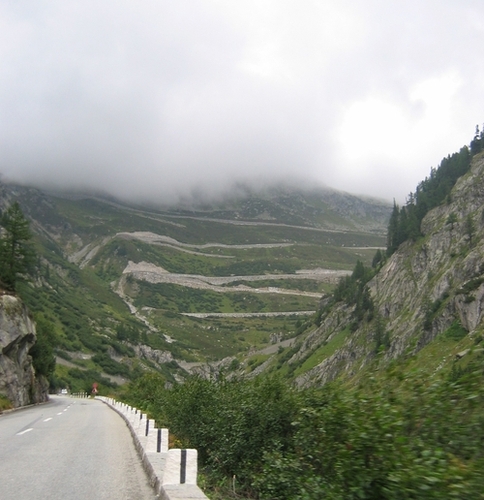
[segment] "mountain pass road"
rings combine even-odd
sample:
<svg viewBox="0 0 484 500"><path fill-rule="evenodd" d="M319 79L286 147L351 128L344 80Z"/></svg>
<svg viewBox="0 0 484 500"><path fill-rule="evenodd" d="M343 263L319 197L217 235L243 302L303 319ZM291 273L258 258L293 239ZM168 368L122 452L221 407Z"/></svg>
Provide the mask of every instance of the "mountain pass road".
<svg viewBox="0 0 484 500"><path fill-rule="evenodd" d="M5 500L115 500L143 500L156 498L154 491L150 486L134 446L131 435L123 419L116 413L99 400L71 398L67 396L52 396L48 403L7 413L0 416L0 499Z"/></svg>

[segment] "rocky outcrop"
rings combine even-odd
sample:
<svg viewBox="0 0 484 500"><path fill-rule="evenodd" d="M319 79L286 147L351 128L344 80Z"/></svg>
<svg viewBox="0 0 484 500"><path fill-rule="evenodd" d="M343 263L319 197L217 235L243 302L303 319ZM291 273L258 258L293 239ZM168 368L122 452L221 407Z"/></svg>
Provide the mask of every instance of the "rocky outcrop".
<svg viewBox="0 0 484 500"><path fill-rule="evenodd" d="M457 322L471 334L483 328L484 316L484 153L473 159L471 170L456 183L448 202L429 212L423 220L421 230L424 236L414 243L407 241L395 252L369 284L370 291L377 310L389 335L389 345L381 357L385 360L393 359L405 354L415 353ZM317 366L298 379L300 386L316 382L324 383L345 373L350 375L360 369L375 357L374 334L375 324L367 323L347 335L344 344ZM309 335L292 361L297 361L349 326L351 310L338 306L325 316L320 327Z"/></svg>
<svg viewBox="0 0 484 500"><path fill-rule="evenodd" d="M26 307L18 297L10 295L0 295L0 393L6 396L12 403L14 407L22 406L33 403L39 403L48 399L48 383L44 377L36 377L29 351L36 341L35 325Z"/></svg>
<svg viewBox="0 0 484 500"><path fill-rule="evenodd" d="M136 354L137 358L143 358L156 363L159 365L165 363L169 363L174 360L172 353L168 351L163 351L154 349L147 345L139 344L141 345L131 345Z"/></svg>

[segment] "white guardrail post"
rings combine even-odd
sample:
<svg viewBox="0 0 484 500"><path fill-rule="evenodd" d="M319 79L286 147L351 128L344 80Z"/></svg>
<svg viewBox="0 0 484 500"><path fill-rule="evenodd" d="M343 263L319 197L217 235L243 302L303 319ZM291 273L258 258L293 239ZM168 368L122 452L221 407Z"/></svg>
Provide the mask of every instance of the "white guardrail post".
<svg viewBox="0 0 484 500"><path fill-rule="evenodd" d="M155 428L155 421L137 409L107 397L97 396L101 400L118 413L126 422L130 430L144 466L157 493L163 500L184 500L189 498L196 500L209 500L197 485L197 449L169 449L169 431L165 428Z"/></svg>
<svg viewBox="0 0 484 500"><path fill-rule="evenodd" d="M152 428L149 432L147 439L145 451L148 453L168 453L168 448L169 434L168 429L164 428Z"/></svg>
<svg viewBox="0 0 484 500"><path fill-rule="evenodd" d="M170 449L168 452L164 470L162 474L162 484L164 485L185 484L196 485L197 481L197 449Z"/></svg>

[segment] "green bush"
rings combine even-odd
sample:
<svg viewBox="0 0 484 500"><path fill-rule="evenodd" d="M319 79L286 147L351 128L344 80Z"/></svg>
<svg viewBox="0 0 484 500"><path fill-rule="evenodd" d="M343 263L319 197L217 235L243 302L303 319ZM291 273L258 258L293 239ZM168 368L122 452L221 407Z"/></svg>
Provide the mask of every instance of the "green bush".
<svg viewBox="0 0 484 500"><path fill-rule="evenodd" d="M98 389L100 394L106 394L108 388L112 389L118 386L105 377L101 376L100 373L94 370L82 370L78 368L70 368L68 371L68 375L65 379L70 387L71 392L85 392L90 393L92 389L92 385L94 382L98 383Z"/></svg>
<svg viewBox="0 0 484 500"><path fill-rule="evenodd" d="M32 361L36 374L44 376L48 378L54 373L56 362L54 352L54 347L56 344L57 337L54 330L54 325L41 314L37 314L35 317L37 338L35 344L30 348L29 353L32 357Z"/></svg>
<svg viewBox="0 0 484 500"><path fill-rule="evenodd" d="M445 335L446 337L456 341L458 341L464 338L469 332L461 325L460 321L457 320L452 323L452 325L446 330Z"/></svg>
<svg viewBox="0 0 484 500"><path fill-rule="evenodd" d="M91 359L94 363L98 364L107 374L114 375L121 375L125 377L130 377L130 371L127 366L112 359L108 354L104 353L99 353L94 355Z"/></svg>
<svg viewBox="0 0 484 500"><path fill-rule="evenodd" d="M429 381L417 373L411 376L395 367L389 379L369 380L361 390L345 390L336 385L298 391L278 378L239 381L192 379L169 390L164 388L162 379L145 375L131 387L128 395L138 408L149 408L159 423L168 427L182 445L198 449L201 468L205 475L207 486L217 491L224 483L227 489L221 498L228 498L235 492L248 498L287 500L354 499L482 499L484 488L484 381L482 366L476 362L475 370L463 373L458 380L446 379Z"/></svg>
<svg viewBox="0 0 484 500"><path fill-rule="evenodd" d="M10 400L5 396L1 394L0 395L0 412L1 414L4 410L11 409L13 406Z"/></svg>

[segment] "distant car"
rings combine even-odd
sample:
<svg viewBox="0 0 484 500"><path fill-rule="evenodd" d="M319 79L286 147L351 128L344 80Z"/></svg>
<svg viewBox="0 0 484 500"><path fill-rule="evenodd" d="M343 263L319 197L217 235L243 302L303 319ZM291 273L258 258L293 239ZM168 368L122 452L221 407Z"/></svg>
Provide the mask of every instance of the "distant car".
<svg viewBox="0 0 484 500"><path fill-rule="evenodd" d="M60 394L65 395L69 394L68 393L67 389L62 389L60 393Z"/></svg>

